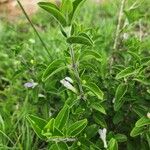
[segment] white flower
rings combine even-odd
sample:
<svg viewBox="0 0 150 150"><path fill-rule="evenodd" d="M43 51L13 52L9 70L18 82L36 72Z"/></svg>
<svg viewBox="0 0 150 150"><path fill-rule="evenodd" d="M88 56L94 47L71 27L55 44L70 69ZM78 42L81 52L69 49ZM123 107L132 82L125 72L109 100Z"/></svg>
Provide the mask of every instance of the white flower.
<svg viewBox="0 0 150 150"><path fill-rule="evenodd" d="M100 128L98 132L100 135L100 137L104 144L104 148L107 148L107 144L106 137L107 129L105 128L101 129Z"/></svg>
<svg viewBox="0 0 150 150"><path fill-rule="evenodd" d="M113 98L112 103L115 103L115 98Z"/></svg>
<svg viewBox="0 0 150 150"><path fill-rule="evenodd" d="M71 78L67 77L66 76L66 78L61 80L60 83L64 85L62 86L64 86L68 89L74 92L75 93L77 93L77 91L73 86L71 83L73 83L73 80ZM67 81L66 79L67 78Z"/></svg>
<svg viewBox="0 0 150 150"><path fill-rule="evenodd" d="M149 113L148 111L147 116L150 120L150 112Z"/></svg>
<svg viewBox="0 0 150 150"><path fill-rule="evenodd" d="M39 95L38 93L38 97L41 98L46 98L45 95L44 95L40 93Z"/></svg>
<svg viewBox="0 0 150 150"><path fill-rule="evenodd" d="M71 83L73 83L73 80L69 77L65 77L65 80Z"/></svg>

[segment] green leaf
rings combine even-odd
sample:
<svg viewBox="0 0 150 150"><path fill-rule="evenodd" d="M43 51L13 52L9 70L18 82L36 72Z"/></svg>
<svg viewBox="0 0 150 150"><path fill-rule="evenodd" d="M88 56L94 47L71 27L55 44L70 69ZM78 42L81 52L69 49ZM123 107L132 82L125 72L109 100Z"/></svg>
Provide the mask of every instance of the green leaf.
<svg viewBox="0 0 150 150"><path fill-rule="evenodd" d="M39 2L38 5L45 10L51 14L62 26L67 26L67 22L65 18L61 12L60 12L59 8L56 8L58 7L53 4L49 2Z"/></svg>
<svg viewBox="0 0 150 150"><path fill-rule="evenodd" d="M83 32L78 35L86 38L89 39L90 42L93 43L93 41L90 37L90 36Z"/></svg>
<svg viewBox="0 0 150 150"><path fill-rule="evenodd" d="M116 133L115 138L118 142L126 142L127 140L127 136L123 134L117 134Z"/></svg>
<svg viewBox="0 0 150 150"><path fill-rule="evenodd" d="M123 96L126 94L127 90L127 85L123 83L121 83L117 88L115 95L115 96L114 100L115 98L114 105L114 110L117 111L121 108L124 102Z"/></svg>
<svg viewBox="0 0 150 150"><path fill-rule="evenodd" d="M58 138L58 137L62 138L64 135L58 128L54 127L54 130L52 138L51 136L52 140L54 137Z"/></svg>
<svg viewBox="0 0 150 150"><path fill-rule="evenodd" d="M87 126L87 119L83 119L83 120L78 121L71 125L67 130L67 135L72 136L76 136L81 133L83 129Z"/></svg>
<svg viewBox="0 0 150 150"><path fill-rule="evenodd" d="M112 138L111 139L108 144L108 150L118 150L118 144L116 139Z"/></svg>
<svg viewBox="0 0 150 150"><path fill-rule="evenodd" d="M127 52L134 58L132 59L134 59L139 63L141 63L141 59L139 55L134 52L130 51Z"/></svg>
<svg viewBox="0 0 150 150"><path fill-rule="evenodd" d="M121 123L119 122L123 121L124 117L124 112L120 111L117 111L113 117L113 123L116 124Z"/></svg>
<svg viewBox="0 0 150 150"><path fill-rule="evenodd" d="M72 9L73 11L72 0L62 0L61 7L61 13L62 11L64 15L67 14L71 13Z"/></svg>
<svg viewBox="0 0 150 150"><path fill-rule="evenodd" d="M135 69L134 71L133 67L128 67L126 68L117 74L116 78L117 80L120 79L130 76L135 74Z"/></svg>
<svg viewBox="0 0 150 150"><path fill-rule="evenodd" d="M50 133L54 132L54 128L55 120L53 117L51 120L50 118L50 121L45 125L44 130L48 131L46 132L52 132Z"/></svg>
<svg viewBox="0 0 150 150"><path fill-rule="evenodd" d="M139 20L139 19L143 17L144 16L140 13L138 8L132 8L134 9L124 10L124 12L130 24L131 23L132 23Z"/></svg>
<svg viewBox="0 0 150 150"><path fill-rule="evenodd" d="M150 80L144 79L146 77L140 77L132 79L134 80L141 83L142 84L148 86L150 85Z"/></svg>
<svg viewBox="0 0 150 150"><path fill-rule="evenodd" d="M132 109L139 117L143 117L146 113L147 112L146 108L140 105L133 105Z"/></svg>
<svg viewBox="0 0 150 150"><path fill-rule="evenodd" d="M135 125L135 127L141 127L146 125L150 125L150 118L149 118L145 116L144 116L138 120Z"/></svg>
<svg viewBox="0 0 150 150"><path fill-rule="evenodd" d="M28 114L27 119L31 125L33 129L38 136L39 137L42 139L46 138L42 135L42 131L45 126L47 122L43 119L33 115L29 115Z"/></svg>
<svg viewBox="0 0 150 150"><path fill-rule="evenodd" d="M80 4L84 4L82 3L86 1L84 0L74 0L73 5L73 9L71 13L70 12L69 17L70 23L73 19L73 17L74 17L77 10L77 8L80 8L78 7L82 5Z"/></svg>
<svg viewBox="0 0 150 150"><path fill-rule="evenodd" d="M64 127L68 120L69 116L70 110L68 105L65 105L58 114L56 118L55 119L55 127L59 129L60 130L62 130L63 126Z"/></svg>
<svg viewBox="0 0 150 150"><path fill-rule="evenodd" d="M98 103L93 103L91 104L91 108L92 108L106 115L106 112L104 108L101 104L97 102Z"/></svg>
<svg viewBox="0 0 150 150"><path fill-rule="evenodd" d="M58 142L60 143L53 144L50 148L50 150L68 150L69 149L66 143L62 142Z"/></svg>
<svg viewBox="0 0 150 150"><path fill-rule="evenodd" d="M43 74L42 78L42 82L43 80L44 82L51 77L57 73L67 68L63 62L62 60L58 59L57 59L52 62L50 64L46 69Z"/></svg>
<svg viewBox="0 0 150 150"><path fill-rule="evenodd" d="M141 127L134 127L131 132L130 135L132 137L133 137L137 136L145 131L145 127L143 126Z"/></svg>
<svg viewBox="0 0 150 150"><path fill-rule="evenodd" d="M99 113L95 113L93 116L94 121L98 124L103 128L107 128L107 125L105 120L103 116Z"/></svg>
<svg viewBox="0 0 150 150"><path fill-rule="evenodd" d="M95 94L98 98L98 99L103 100L104 94L101 90L96 84L91 82L92 83L87 83L86 85L82 85L85 87Z"/></svg>
<svg viewBox="0 0 150 150"><path fill-rule="evenodd" d="M88 139L90 139L95 136L97 135L99 128L100 127L95 124L92 125L87 127L85 131L86 134Z"/></svg>
<svg viewBox="0 0 150 150"><path fill-rule="evenodd" d="M98 61L101 62L102 57L98 52L91 50L86 50L82 51L82 52L79 58L80 61L85 61L83 60L88 61L90 60L88 59L93 59L93 58Z"/></svg>
<svg viewBox="0 0 150 150"><path fill-rule="evenodd" d="M88 38L81 36L72 36L68 38L67 39L67 43L72 44L81 44L89 46L92 46L94 44L92 43L91 42Z"/></svg>

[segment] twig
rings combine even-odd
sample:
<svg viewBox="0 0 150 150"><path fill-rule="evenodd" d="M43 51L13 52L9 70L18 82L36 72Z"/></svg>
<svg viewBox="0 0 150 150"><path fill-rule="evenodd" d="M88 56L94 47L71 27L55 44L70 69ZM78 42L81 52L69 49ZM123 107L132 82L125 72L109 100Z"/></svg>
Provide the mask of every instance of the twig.
<svg viewBox="0 0 150 150"><path fill-rule="evenodd" d="M77 81L78 86L80 91L80 95L81 99L84 99L84 94L81 81L80 78L78 70L78 66L77 66L75 58L74 51L71 45L70 47L70 54L72 63L72 67L74 72L74 75Z"/></svg>
<svg viewBox="0 0 150 150"><path fill-rule="evenodd" d="M116 51L117 47L120 34L121 23L123 14L123 10L125 5L126 0L122 0L119 14L118 18L118 22L117 26L115 39L113 48L114 50L115 51Z"/></svg>
<svg viewBox="0 0 150 150"><path fill-rule="evenodd" d="M48 49L45 44L40 35L34 26L28 15L22 5L20 1L18 0L17 1L17 2L19 5L22 11L29 22L32 27L34 31L37 35L43 46L50 58L52 58L52 57Z"/></svg>
<svg viewBox="0 0 150 150"><path fill-rule="evenodd" d="M77 140L76 138L71 138L73 137L69 138L64 138L66 137L62 138L58 137L53 137L55 138L49 138L48 141L57 142L73 142Z"/></svg>
<svg viewBox="0 0 150 150"><path fill-rule="evenodd" d="M142 22L140 18L139 23L139 40L142 41L142 33L143 35L142 28Z"/></svg>

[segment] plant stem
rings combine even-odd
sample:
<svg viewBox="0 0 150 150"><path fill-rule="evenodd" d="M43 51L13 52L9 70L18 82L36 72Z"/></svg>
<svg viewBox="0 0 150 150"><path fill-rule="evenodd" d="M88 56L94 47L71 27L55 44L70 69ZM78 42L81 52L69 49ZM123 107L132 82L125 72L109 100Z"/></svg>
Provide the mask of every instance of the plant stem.
<svg viewBox="0 0 150 150"><path fill-rule="evenodd" d="M20 1L18 0L17 1L17 2L19 5L23 13L29 22L32 27L34 31L37 35L39 39L41 42L41 43L46 51L50 58L52 59L52 57L48 49L45 44L40 35L36 29L28 15L22 5Z"/></svg>
<svg viewBox="0 0 150 150"><path fill-rule="evenodd" d="M123 14L123 10L125 5L126 0L122 0L119 14L118 18L118 22L117 26L115 40L113 48L115 52L117 48L117 47L120 34L121 23Z"/></svg>
<svg viewBox="0 0 150 150"><path fill-rule="evenodd" d="M80 98L83 99L84 99L84 92L82 86L82 85L79 74L78 67L76 63L74 51L72 46L70 44L70 53L72 64L73 72L74 70L74 75L76 79L79 89L80 93Z"/></svg>

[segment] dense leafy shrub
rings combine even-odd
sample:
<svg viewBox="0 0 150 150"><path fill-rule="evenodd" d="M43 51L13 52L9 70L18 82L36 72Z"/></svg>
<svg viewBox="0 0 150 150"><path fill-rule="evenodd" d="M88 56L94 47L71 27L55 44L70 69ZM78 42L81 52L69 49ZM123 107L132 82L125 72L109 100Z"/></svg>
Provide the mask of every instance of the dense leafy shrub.
<svg viewBox="0 0 150 150"><path fill-rule="evenodd" d="M56 74L59 74L66 69L63 79L59 80L66 89L65 91L62 87L61 93L61 97L64 102L63 107L56 116L54 113L47 121L32 115L27 117L37 135L42 139L50 143L50 149L79 149L94 150L104 148L111 150L117 150L119 145L120 149L123 149L124 145L128 146L125 149L149 149L150 136L149 127L150 122L149 103L149 91L148 87L149 83L148 79L149 57L144 57L141 47L141 41L134 37L129 38L124 36L129 36L128 33L124 33L123 42L124 47L116 51L116 46L113 55L109 57L103 52L96 51L100 48L97 41L96 29L87 28L83 26L82 27L74 21L77 8L85 1L83 0L67 1L63 0L60 8L51 3L41 2L38 5L53 15L60 25L60 29L66 40L67 49L65 57L62 59L56 59L50 63L44 72L42 78L43 82L48 82L53 79ZM130 24L135 21L141 18L141 14L136 12L136 5L135 7L124 11ZM127 30L128 26L127 24L122 30Z"/></svg>
<svg viewBox="0 0 150 150"><path fill-rule="evenodd" d="M38 22L37 27L41 33L42 39L48 48L50 55L45 52L38 40L32 33L31 29L21 24L17 28L13 26L13 32L9 26L0 34L1 40L0 47L3 51L0 54L0 74L0 149L29 149L73 150L77 149L86 150L96 150L103 149L114 150L121 149L134 150L149 150L150 146L150 105L149 101L150 97L149 65L150 61L149 52L149 32L150 23L147 21L149 16L148 0L143 2L130 0L126 4L124 0L98 6L92 5L88 0L88 8L83 5L86 0L63 0L59 6L46 2L40 2L39 6L48 12L47 14L42 11L42 15L38 14L33 20L34 23ZM121 8L119 18L116 14L121 3ZM51 22L49 24L46 20L49 14ZM81 11L81 16L77 14Z"/></svg>

